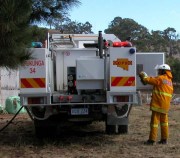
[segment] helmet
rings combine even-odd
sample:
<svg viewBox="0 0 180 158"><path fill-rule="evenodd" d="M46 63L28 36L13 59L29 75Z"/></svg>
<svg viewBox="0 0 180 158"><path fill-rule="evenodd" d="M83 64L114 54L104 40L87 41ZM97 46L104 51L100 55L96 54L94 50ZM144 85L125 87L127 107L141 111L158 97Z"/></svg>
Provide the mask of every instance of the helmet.
<svg viewBox="0 0 180 158"><path fill-rule="evenodd" d="M156 65L155 69L157 69L160 70L158 69L165 70L169 70L170 71L171 70L170 66L166 64L161 64L163 65Z"/></svg>

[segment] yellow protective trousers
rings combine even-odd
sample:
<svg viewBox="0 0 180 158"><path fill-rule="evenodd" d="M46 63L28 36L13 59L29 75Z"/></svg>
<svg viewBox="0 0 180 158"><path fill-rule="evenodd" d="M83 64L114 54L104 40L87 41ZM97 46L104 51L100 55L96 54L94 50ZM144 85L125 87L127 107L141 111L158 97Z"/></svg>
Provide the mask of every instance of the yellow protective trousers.
<svg viewBox="0 0 180 158"><path fill-rule="evenodd" d="M168 139L169 134L168 123L168 114L161 113L154 111L152 111L151 119L150 128L149 140L151 140L156 141L158 132L158 126L160 123L161 129L161 139Z"/></svg>

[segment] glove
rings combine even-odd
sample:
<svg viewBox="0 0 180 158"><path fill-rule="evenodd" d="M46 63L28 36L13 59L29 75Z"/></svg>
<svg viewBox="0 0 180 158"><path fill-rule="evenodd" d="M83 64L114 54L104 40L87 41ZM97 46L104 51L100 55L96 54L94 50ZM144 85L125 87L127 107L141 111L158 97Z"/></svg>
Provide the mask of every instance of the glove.
<svg viewBox="0 0 180 158"><path fill-rule="evenodd" d="M144 77L145 78L149 76L144 72L143 71L139 73L140 80L143 85L147 85L148 84L144 81Z"/></svg>
<svg viewBox="0 0 180 158"><path fill-rule="evenodd" d="M145 73L147 72L143 72L143 71L139 73L139 77L141 78L145 78L149 76Z"/></svg>

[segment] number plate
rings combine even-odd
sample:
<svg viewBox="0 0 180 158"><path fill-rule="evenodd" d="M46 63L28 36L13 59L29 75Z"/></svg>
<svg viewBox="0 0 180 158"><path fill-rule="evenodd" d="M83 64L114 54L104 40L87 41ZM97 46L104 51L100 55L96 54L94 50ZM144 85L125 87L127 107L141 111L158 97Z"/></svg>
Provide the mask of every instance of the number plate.
<svg viewBox="0 0 180 158"><path fill-rule="evenodd" d="M71 111L71 115L88 115L89 111L88 112L88 108L72 108Z"/></svg>

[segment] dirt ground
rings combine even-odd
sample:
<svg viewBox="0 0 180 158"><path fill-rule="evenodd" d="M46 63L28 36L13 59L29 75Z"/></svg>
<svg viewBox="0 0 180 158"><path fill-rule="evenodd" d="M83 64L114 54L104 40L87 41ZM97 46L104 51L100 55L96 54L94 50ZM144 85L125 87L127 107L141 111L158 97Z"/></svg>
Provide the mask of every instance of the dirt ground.
<svg viewBox="0 0 180 158"><path fill-rule="evenodd" d="M134 106L131 111L129 118L129 133L122 135L109 135L105 134L104 129L105 127L103 122L97 122L83 128L66 129L57 136L52 138L39 139L35 137L33 123L27 114L19 114L12 123L4 130L0 134L0 158L68 158L113 158L117 157L130 158L144 157L149 158L180 158L180 105L172 105L170 111L169 118L170 136L168 145L161 145L157 144L153 146L147 146L142 143L148 139L149 129L149 124L151 112L149 110L149 105L144 105L142 106ZM2 114L0 117L0 129L14 116L10 114Z"/></svg>

